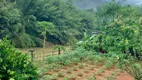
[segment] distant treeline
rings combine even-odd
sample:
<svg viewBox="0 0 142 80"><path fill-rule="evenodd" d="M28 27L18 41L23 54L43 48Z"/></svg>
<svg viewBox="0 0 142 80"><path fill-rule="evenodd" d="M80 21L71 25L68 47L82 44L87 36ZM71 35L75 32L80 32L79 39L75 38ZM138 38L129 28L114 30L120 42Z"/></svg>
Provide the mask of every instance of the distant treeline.
<svg viewBox="0 0 142 80"><path fill-rule="evenodd" d="M8 36L8 38L15 47L31 47L35 46L38 47L43 46L43 39L46 35L46 41L50 42L51 43L67 45L72 44L78 40L79 39L83 38L84 34L82 33L87 32L90 34L91 34L91 32L94 28L94 16L92 12L84 11L78 9L74 6L72 5L72 1L68 0L65 2L62 0L1 0L0 3L0 38L5 38L3 37Z"/></svg>

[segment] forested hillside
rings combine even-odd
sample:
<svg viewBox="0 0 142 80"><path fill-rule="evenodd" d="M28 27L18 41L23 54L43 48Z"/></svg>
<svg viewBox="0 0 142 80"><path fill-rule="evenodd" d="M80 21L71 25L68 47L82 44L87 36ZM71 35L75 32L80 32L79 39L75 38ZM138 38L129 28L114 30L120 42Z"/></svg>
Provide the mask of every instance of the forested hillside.
<svg viewBox="0 0 142 80"><path fill-rule="evenodd" d="M67 45L71 44L75 42L79 39L83 38L84 34L82 34L86 31L90 34L91 32L94 28L94 17L93 13L85 11L82 11L73 6L71 1L70 0L65 2L61 0L1 0L0 3L0 38L4 38L6 35L10 41L11 40L12 45L13 45L16 47L38 47L43 46L43 39L47 41L47 42L59 44Z"/></svg>

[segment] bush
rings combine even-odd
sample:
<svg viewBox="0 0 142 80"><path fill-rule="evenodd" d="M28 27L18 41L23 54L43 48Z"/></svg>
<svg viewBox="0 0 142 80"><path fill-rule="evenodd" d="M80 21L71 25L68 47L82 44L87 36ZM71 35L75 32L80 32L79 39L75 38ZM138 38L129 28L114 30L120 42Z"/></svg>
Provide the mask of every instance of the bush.
<svg viewBox="0 0 142 80"><path fill-rule="evenodd" d="M28 61L28 59L27 55L24 55L19 52L16 52L14 48L10 45L9 40L8 42L5 38L5 40L0 40L0 80L38 80L38 76L36 70L36 69L32 63Z"/></svg>

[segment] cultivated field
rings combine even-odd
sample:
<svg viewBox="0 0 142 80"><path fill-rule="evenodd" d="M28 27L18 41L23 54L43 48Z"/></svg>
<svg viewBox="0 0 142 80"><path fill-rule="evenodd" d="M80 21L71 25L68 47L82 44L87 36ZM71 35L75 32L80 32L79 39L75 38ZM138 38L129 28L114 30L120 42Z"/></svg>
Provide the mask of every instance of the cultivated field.
<svg viewBox="0 0 142 80"><path fill-rule="evenodd" d="M134 77L125 71L122 70L115 67L106 68L106 67L102 65L98 65L91 62L90 63L88 62L82 62L74 64L73 64L69 66L65 66L64 68L54 69L56 70L51 70L45 73L44 76L48 76L47 77L43 79L45 80L47 79L51 80L49 79L54 80L134 80Z"/></svg>
<svg viewBox="0 0 142 80"><path fill-rule="evenodd" d="M132 64L135 64L135 61L125 60L125 59L121 61L113 55L109 55L95 53L79 50L72 51L70 50L61 55L48 56L45 60L40 62L36 63L39 70L40 75L40 79L43 80L135 80L135 71L133 71ZM139 74L138 72L137 74Z"/></svg>

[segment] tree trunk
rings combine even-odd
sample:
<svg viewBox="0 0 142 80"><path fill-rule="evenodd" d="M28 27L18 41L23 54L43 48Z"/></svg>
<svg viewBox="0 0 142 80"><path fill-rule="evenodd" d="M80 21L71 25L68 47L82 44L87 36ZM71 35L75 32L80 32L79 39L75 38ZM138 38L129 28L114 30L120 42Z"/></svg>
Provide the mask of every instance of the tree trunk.
<svg viewBox="0 0 142 80"><path fill-rule="evenodd" d="M43 46L44 49L45 47L46 35L44 35Z"/></svg>
<svg viewBox="0 0 142 80"><path fill-rule="evenodd" d="M58 50L58 54L60 55L60 47Z"/></svg>

